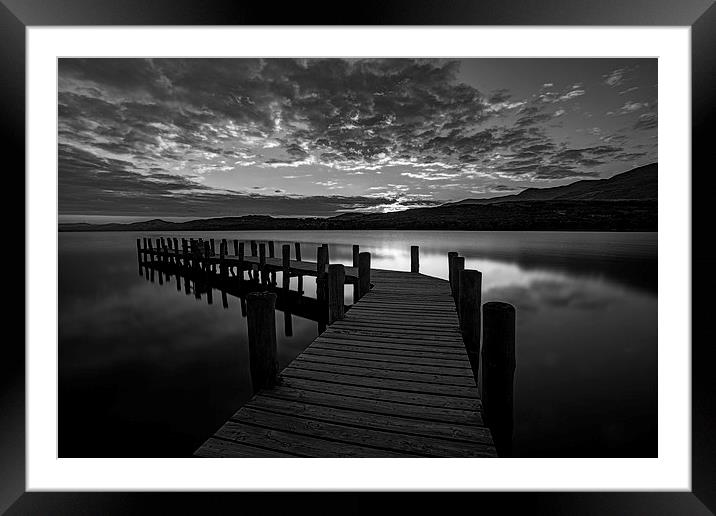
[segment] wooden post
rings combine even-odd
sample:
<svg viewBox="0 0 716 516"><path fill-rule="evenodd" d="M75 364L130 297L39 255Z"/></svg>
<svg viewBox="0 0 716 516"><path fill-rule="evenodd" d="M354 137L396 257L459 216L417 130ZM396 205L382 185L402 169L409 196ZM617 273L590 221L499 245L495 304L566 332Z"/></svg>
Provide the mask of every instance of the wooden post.
<svg viewBox="0 0 716 516"><path fill-rule="evenodd" d="M358 281L359 294L361 298L369 292L370 288L370 278L371 258L371 254L367 252L361 252L359 255L358 269L359 283Z"/></svg>
<svg viewBox="0 0 716 516"><path fill-rule="evenodd" d="M335 321L344 319L344 295L345 273L344 265L340 264L330 264L328 267L328 323L332 325Z"/></svg>
<svg viewBox="0 0 716 516"><path fill-rule="evenodd" d="M250 244L251 252L251 256L257 256L257 243L255 240L251 240Z"/></svg>
<svg viewBox="0 0 716 516"><path fill-rule="evenodd" d="M327 246L323 245L323 246L317 248L317 273L320 278L322 274L326 272L326 268L328 264L328 250Z"/></svg>
<svg viewBox="0 0 716 516"><path fill-rule="evenodd" d="M142 258L141 242L140 238L137 238L136 242L137 248L137 252L139 271L139 275L143 277Z"/></svg>
<svg viewBox="0 0 716 516"><path fill-rule="evenodd" d="M227 244L226 240L222 240L220 244L220 272L221 276L225 278L228 277L228 272L225 257L227 253Z"/></svg>
<svg viewBox="0 0 716 516"><path fill-rule="evenodd" d="M292 317L291 313L286 310L285 312L284 310L284 330L285 336L289 337L293 335Z"/></svg>
<svg viewBox="0 0 716 516"><path fill-rule="evenodd" d="M411 273L419 273L419 246L411 246Z"/></svg>
<svg viewBox="0 0 716 516"><path fill-rule="evenodd" d="M353 245L352 248L352 259L353 267L358 267L359 259L359 245Z"/></svg>
<svg viewBox="0 0 716 516"><path fill-rule="evenodd" d="M465 258L460 256L453 257L453 270L454 298L457 311L459 316L460 312L459 307L459 301L460 297L459 290L459 277L460 273L464 270Z"/></svg>
<svg viewBox="0 0 716 516"><path fill-rule="evenodd" d="M330 262L329 255L329 249L328 244L322 244L322 246L325 250L325 260L327 266Z"/></svg>
<svg viewBox="0 0 716 516"><path fill-rule="evenodd" d="M267 284L267 276L265 271L266 259L266 247L265 243L259 243L259 271L262 284Z"/></svg>
<svg viewBox="0 0 716 516"><path fill-rule="evenodd" d="M282 285L285 290L289 290L290 284L290 245L285 243L282 247Z"/></svg>
<svg viewBox="0 0 716 516"><path fill-rule="evenodd" d="M234 252L234 256L238 256L239 252L238 251L239 243L237 239L234 239L233 242Z"/></svg>
<svg viewBox="0 0 716 516"><path fill-rule="evenodd" d="M207 242L204 242L204 269L205 273L209 273L211 269L210 259L211 255L211 249L209 241L205 241Z"/></svg>
<svg viewBox="0 0 716 516"><path fill-rule="evenodd" d="M453 274L453 259L459 254L456 252L448 252L447 257L448 255L448 280L450 284L451 293L454 295Z"/></svg>
<svg viewBox="0 0 716 516"><path fill-rule="evenodd" d="M222 307L225 309L228 309L228 299L227 294L225 290L221 290L222 303Z"/></svg>
<svg viewBox="0 0 716 516"><path fill-rule="evenodd" d="M459 317L461 330L463 339L476 383L478 378L481 328L481 295L482 273L476 270L463 270L459 275Z"/></svg>
<svg viewBox="0 0 716 516"><path fill-rule="evenodd" d="M275 256L275 252L274 243L273 241L269 241L268 244L268 255L270 258L274 258Z"/></svg>
<svg viewBox="0 0 716 516"><path fill-rule="evenodd" d="M276 294L269 292L252 292L247 295L247 321L251 377L254 393L263 388L276 385L278 371L275 323L275 312Z"/></svg>
<svg viewBox="0 0 716 516"><path fill-rule="evenodd" d="M143 237L143 249L146 251L148 249L147 242L147 238L145 237Z"/></svg>
<svg viewBox="0 0 716 516"><path fill-rule="evenodd" d="M483 305L483 324L482 369L482 393L483 413L486 423L490 429L499 455L507 457L511 455L513 426L513 384L515 365L515 310L512 305L501 302L488 302Z"/></svg>
<svg viewBox="0 0 716 516"><path fill-rule="evenodd" d="M210 246L211 256L215 256L216 255L215 248L215 240L216 239L212 238L208 241L210 241Z"/></svg>
<svg viewBox="0 0 716 516"><path fill-rule="evenodd" d="M295 242L294 247L295 245L295 257L296 261L301 261L301 246L300 242Z"/></svg>
<svg viewBox="0 0 716 516"><path fill-rule="evenodd" d="M238 259L238 268L237 275L242 281L244 276L243 274L244 266L244 258L245 246L243 241L238 244L238 249L237 253Z"/></svg>

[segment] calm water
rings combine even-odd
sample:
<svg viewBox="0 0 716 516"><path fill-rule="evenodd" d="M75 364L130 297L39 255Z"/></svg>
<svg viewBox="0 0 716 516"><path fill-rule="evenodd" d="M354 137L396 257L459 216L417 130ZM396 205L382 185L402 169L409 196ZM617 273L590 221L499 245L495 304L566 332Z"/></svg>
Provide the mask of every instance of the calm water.
<svg viewBox="0 0 716 516"><path fill-rule="evenodd" d="M314 261L316 245L329 242L331 262L350 263L352 243L372 253L372 267L409 270L409 245L420 245L421 273L447 278L447 252L454 250L466 257L466 267L483 271L483 301L498 300L513 303L517 311L514 455L519 456L565 457L640 457L657 455L657 234L511 232L203 232L194 236L249 240L276 240L279 255L281 242L301 241L304 259ZM59 455L63 457L135 457L188 456L251 396L246 328L237 298L228 297L229 309L222 308L221 293L213 291L213 304L178 290L175 278L161 285L139 277L135 241L144 234L122 233L59 233ZM285 366L319 334L316 322L292 316L292 337L285 337L284 314L276 313L280 365ZM315 296L315 280L306 277L304 291ZM163 233L152 236L193 236Z"/></svg>

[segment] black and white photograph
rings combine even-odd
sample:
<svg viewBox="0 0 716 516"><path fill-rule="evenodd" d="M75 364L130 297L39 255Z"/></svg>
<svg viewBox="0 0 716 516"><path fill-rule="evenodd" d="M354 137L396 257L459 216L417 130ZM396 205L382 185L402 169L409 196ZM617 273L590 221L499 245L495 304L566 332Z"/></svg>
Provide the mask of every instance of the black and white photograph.
<svg viewBox="0 0 716 516"><path fill-rule="evenodd" d="M141 457L306 457L653 458L658 456L657 224L659 91L657 58L350 58L68 57L57 60L58 338L58 454L60 458Z"/></svg>

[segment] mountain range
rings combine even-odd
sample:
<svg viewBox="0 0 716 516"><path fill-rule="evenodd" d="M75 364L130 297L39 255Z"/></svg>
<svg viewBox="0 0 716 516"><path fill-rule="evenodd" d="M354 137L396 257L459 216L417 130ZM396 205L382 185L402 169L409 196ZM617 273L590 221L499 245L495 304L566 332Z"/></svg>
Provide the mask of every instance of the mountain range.
<svg viewBox="0 0 716 516"><path fill-rule="evenodd" d="M418 208L389 213L349 213L327 218L310 217L302 218L278 218L261 215L199 219L182 222L172 222L159 219L124 224L116 223L104 224L64 223L59 225L59 231L183 231L254 230L366 230L371 229L416 230L477 230L488 231L505 230L578 231L657 231L657 179L658 165L655 163L633 169L606 179L584 180L561 186L546 188L529 188L517 194L484 199L468 199L427 208Z"/></svg>

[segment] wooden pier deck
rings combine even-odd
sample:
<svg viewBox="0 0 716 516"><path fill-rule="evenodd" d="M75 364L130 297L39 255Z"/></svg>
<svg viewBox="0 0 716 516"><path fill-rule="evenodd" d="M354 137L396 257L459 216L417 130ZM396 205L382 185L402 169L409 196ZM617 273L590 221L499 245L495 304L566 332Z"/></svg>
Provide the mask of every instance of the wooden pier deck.
<svg viewBox="0 0 716 516"><path fill-rule="evenodd" d="M454 301L447 281L415 273L372 269L371 274L373 288L348 310L342 320L336 321L287 367L281 373L278 385L260 391L194 453L201 457L497 457L491 433L483 421L481 403L460 330ZM309 274L316 270L315 263L297 262L290 267Z"/></svg>

